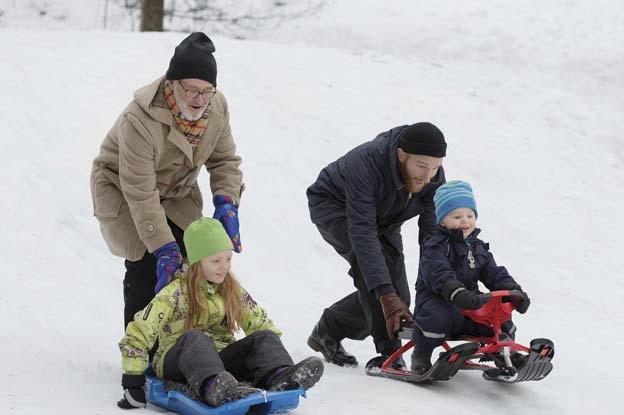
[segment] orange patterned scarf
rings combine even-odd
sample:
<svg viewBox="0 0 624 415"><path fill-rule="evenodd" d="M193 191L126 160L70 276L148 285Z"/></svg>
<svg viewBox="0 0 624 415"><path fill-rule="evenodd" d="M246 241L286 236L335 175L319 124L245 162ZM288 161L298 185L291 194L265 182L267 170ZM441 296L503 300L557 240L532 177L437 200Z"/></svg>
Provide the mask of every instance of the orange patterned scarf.
<svg viewBox="0 0 624 415"><path fill-rule="evenodd" d="M176 122L178 128L187 139L194 149L199 144L200 140L206 129L208 120L208 113L206 110L199 119L195 121L189 121L182 118L180 110L176 103L173 91L169 83L165 82L165 88L164 90L166 103L171 111Z"/></svg>

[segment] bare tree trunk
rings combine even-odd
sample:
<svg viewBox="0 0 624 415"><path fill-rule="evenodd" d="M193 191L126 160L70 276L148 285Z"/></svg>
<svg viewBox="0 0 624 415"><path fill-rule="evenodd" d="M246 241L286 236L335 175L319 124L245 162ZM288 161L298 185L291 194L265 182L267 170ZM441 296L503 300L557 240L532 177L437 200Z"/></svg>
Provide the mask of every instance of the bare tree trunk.
<svg viewBox="0 0 624 415"><path fill-rule="evenodd" d="M141 20L140 31L163 31L164 5L164 0L141 0Z"/></svg>

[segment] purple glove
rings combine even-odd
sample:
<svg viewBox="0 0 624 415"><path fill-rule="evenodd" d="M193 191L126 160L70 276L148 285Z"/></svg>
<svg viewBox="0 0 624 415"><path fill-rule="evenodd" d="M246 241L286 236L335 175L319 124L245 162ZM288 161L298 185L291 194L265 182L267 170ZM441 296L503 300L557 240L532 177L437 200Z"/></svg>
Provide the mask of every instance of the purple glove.
<svg viewBox="0 0 624 415"><path fill-rule="evenodd" d="M170 242L155 250L153 254L157 259L156 273L157 275L157 283L155 287L155 293L157 293L169 283L182 264L182 257L180 249L176 242Z"/></svg>
<svg viewBox="0 0 624 415"><path fill-rule="evenodd" d="M219 220L222 224L231 240L234 247L234 251L240 253L242 250L242 246L240 240L238 210L238 206L231 197L222 195L216 195L213 200L215 207L213 218Z"/></svg>

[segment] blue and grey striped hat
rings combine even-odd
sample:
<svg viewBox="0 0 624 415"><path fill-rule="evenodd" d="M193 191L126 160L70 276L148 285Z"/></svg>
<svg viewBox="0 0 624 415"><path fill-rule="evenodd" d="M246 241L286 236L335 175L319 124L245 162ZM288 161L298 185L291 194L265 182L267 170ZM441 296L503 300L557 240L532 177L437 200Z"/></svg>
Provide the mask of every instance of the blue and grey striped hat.
<svg viewBox="0 0 624 415"><path fill-rule="evenodd" d="M472 187L466 182L459 180L454 180L446 183L438 188L434 196L436 220L438 224L442 222L445 217L454 210L463 207L472 209L475 213L475 216L478 216L475 198L474 197Z"/></svg>

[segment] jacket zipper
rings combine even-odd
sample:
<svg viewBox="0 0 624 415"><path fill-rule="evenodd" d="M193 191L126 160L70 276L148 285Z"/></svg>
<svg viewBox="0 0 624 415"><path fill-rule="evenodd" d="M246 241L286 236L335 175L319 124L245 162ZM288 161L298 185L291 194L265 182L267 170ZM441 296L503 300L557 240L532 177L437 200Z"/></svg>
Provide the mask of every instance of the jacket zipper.
<svg viewBox="0 0 624 415"><path fill-rule="evenodd" d="M468 247L468 253L467 257L470 269L474 269L476 265L475 264L475 260L473 255L472 248L470 243L467 243Z"/></svg>

